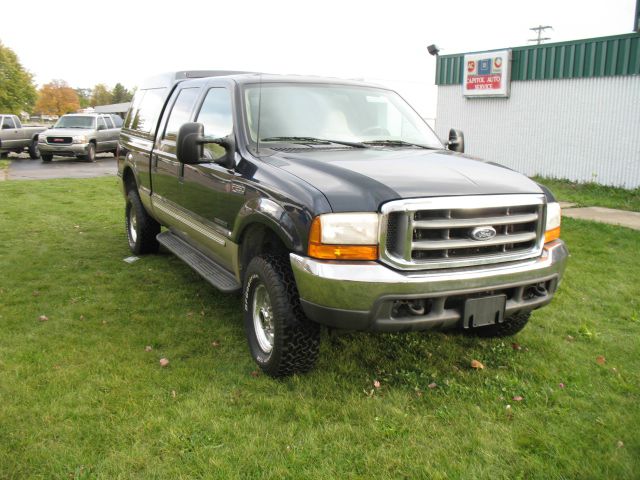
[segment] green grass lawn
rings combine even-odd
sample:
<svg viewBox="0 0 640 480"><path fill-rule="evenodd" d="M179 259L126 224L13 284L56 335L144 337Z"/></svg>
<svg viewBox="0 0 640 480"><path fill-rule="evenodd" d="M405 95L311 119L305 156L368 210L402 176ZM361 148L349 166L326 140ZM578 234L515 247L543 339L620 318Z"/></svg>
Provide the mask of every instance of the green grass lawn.
<svg viewBox="0 0 640 480"><path fill-rule="evenodd" d="M543 178L544 177L534 177L534 180L547 186L554 194L559 201L563 201L575 203L579 206L598 206L640 212L640 188L632 189L625 189L600 185L593 183L574 183L567 180Z"/></svg>
<svg viewBox="0 0 640 480"><path fill-rule="evenodd" d="M0 182L0 478L455 478L639 478L640 470L640 234L629 229L565 219L562 233L573 253L563 285L552 305L535 313L529 326L514 339L484 340L453 334L324 334L320 362L311 374L278 381L257 373L244 340L239 297L219 294L177 259L167 254L145 257L130 265L122 260L129 255L123 227L123 200L116 179ZM470 369L472 358L484 363L485 370ZM158 364L163 356L171 362L165 369Z"/></svg>

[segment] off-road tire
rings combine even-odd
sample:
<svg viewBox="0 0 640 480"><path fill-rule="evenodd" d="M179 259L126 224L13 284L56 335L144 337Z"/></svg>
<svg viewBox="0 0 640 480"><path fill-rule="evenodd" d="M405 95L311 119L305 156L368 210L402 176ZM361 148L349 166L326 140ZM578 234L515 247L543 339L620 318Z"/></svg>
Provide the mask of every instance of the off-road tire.
<svg viewBox="0 0 640 480"><path fill-rule="evenodd" d="M125 228L130 249L136 255L140 254L157 253L159 246L156 236L160 233L161 227L159 223L147 213L138 194L133 188L127 192L125 212Z"/></svg>
<svg viewBox="0 0 640 480"><path fill-rule="evenodd" d="M466 330L465 333L486 338L511 336L516 334L522 330L527 324L531 314L531 312L525 312L516 314L506 319L504 322Z"/></svg>
<svg viewBox="0 0 640 480"><path fill-rule="evenodd" d="M32 160L36 160L40 158L40 154L38 146L38 138L33 138L28 148L28 152L30 157Z"/></svg>
<svg viewBox="0 0 640 480"><path fill-rule="evenodd" d="M320 341L320 326L306 318L300 304L297 288L290 265L285 257L269 256L260 256L252 259L247 267L243 287L243 301L245 329L251 355L262 370L268 375L274 377L282 377L307 372L313 368L318 357ZM254 294L260 285L264 285L270 299L273 325L273 340L271 352L267 352L261 348L257 336L253 313Z"/></svg>
<svg viewBox="0 0 640 480"><path fill-rule="evenodd" d="M42 162L47 163L52 161L53 157L53 155L51 154L41 154L41 158Z"/></svg>
<svg viewBox="0 0 640 480"><path fill-rule="evenodd" d="M96 158L96 146L94 143L90 142L88 147L87 154L82 156L82 160L83 159L88 162L95 162Z"/></svg>

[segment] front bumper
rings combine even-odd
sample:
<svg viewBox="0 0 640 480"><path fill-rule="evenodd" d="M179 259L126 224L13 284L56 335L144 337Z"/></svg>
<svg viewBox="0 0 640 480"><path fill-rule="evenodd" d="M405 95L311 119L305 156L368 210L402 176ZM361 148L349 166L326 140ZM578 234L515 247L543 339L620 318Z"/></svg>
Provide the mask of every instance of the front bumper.
<svg viewBox="0 0 640 480"><path fill-rule="evenodd" d="M38 143L38 147L41 154L47 154L63 156L79 156L86 155L89 147L89 143L79 144L60 144Z"/></svg>
<svg viewBox="0 0 640 480"><path fill-rule="evenodd" d="M459 326L462 319L462 306L465 298L503 294L507 296L505 316L536 309L550 302L565 270L568 252L563 241L557 240L545 246L541 257L507 264L463 269L433 271L426 273L396 271L376 262L357 262L323 261L291 254L290 259L303 309L308 317L314 321L333 327L354 330L396 331L438 329L450 329ZM415 300L422 301L426 307L423 314L407 313L401 306Z"/></svg>

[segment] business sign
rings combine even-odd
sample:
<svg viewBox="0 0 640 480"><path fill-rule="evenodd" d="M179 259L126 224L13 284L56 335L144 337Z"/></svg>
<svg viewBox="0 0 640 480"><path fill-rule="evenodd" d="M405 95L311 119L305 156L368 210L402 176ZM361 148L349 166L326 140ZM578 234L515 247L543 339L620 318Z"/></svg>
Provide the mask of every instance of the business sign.
<svg viewBox="0 0 640 480"><path fill-rule="evenodd" d="M463 95L467 97L485 96L502 97L509 97L510 73L510 66L511 50L504 50L477 54L468 54L464 56Z"/></svg>

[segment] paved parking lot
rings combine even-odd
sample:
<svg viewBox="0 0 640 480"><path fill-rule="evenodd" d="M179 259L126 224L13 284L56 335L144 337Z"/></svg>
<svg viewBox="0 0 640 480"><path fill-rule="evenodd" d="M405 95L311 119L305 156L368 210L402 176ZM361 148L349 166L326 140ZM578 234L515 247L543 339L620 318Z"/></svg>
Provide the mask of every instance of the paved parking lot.
<svg viewBox="0 0 640 480"><path fill-rule="evenodd" d="M117 171L116 158L110 153L108 154L99 154L96 158L96 162L87 162L71 157L54 157L53 162L45 163L40 160L32 160L25 154L8 156L11 163L8 170L7 179L12 180L34 180L60 178L86 178L116 175Z"/></svg>

